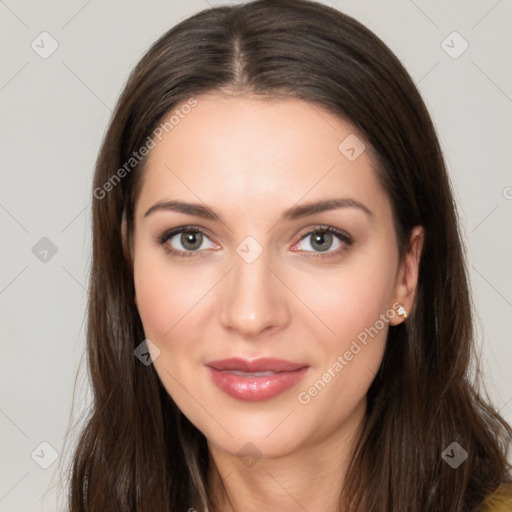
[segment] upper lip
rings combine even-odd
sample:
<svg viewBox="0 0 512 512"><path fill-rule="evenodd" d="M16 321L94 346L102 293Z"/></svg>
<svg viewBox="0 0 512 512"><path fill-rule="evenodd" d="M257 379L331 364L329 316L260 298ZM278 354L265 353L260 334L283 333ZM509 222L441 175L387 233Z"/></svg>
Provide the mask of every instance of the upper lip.
<svg viewBox="0 0 512 512"><path fill-rule="evenodd" d="M233 358L211 361L205 365L220 371L229 370L235 370L246 372L266 372L264 371L280 372L295 371L309 365L301 363L294 363L286 360L266 357L251 360L240 358Z"/></svg>

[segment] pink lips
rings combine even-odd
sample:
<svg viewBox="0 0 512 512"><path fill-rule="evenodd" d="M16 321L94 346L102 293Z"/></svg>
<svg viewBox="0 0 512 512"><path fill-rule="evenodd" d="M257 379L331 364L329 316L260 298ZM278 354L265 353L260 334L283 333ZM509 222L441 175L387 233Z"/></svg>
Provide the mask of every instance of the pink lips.
<svg viewBox="0 0 512 512"><path fill-rule="evenodd" d="M251 361L239 358L232 358L205 363L215 384L223 391L234 398L247 401L256 401L269 399L282 393L303 378L308 369L308 365L290 362L285 360L272 358L262 358Z"/></svg>

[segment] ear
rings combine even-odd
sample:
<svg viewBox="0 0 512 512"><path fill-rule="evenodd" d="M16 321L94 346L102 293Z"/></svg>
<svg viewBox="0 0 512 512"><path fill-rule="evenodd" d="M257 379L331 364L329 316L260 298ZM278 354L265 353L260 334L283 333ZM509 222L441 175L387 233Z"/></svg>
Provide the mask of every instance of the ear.
<svg viewBox="0 0 512 512"><path fill-rule="evenodd" d="M124 255L126 260L130 262L130 266L133 271L133 266L132 249L129 243L128 238L127 220L126 215L126 209L123 213L121 224L121 230L122 246ZM136 294L134 294L134 299L136 305L137 303Z"/></svg>
<svg viewBox="0 0 512 512"><path fill-rule="evenodd" d="M412 230L408 248L401 264L399 270L395 287L395 296L392 308L394 309L396 313L389 323L392 325L397 325L404 321L404 317L399 315L397 311L400 306L404 307L406 312L409 313L413 307L417 284L418 279L419 267L424 241L424 228L421 226L417 226Z"/></svg>

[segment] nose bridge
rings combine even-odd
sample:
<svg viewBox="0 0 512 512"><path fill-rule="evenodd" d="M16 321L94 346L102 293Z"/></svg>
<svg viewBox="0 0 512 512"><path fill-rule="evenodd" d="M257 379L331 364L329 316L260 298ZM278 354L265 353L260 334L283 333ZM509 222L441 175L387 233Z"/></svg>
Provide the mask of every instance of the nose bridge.
<svg viewBox="0 0 512 512"><path fill-rule="evenodd" d="M248 237L239 244L233 257L233 268L227 277L228 281L222 298L221 319L224 326L238 331L241 335L254 336L264 330L281 326L286 322L288 318L286 300L278 280L271 269L270 253L261 247L252 237Z"/></svg>

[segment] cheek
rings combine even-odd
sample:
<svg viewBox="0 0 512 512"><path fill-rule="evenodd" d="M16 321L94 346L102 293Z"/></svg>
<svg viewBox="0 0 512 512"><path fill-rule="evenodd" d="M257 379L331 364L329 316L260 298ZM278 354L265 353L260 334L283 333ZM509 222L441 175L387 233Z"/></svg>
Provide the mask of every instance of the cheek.
<svg viewBox="0 0 512 512"><path fill-rule="evenodd" d="M173 283L172 289L169 280L165 273L160 272L157 266L145 263L142 257L134 267L134 282L138 309L144 328L147 338L161 338L161 333L172 326L172 313L175 309L177 300L174 293L169 292L173 290L177 283Z"/></svg>
<svg viewBox="0 0 512 512"><path fill-rule="evenodd" d="M331 331L329 336L327 329L322 328L326 346L339 350L362 332L378 323L377 328L382 329L381 314L391 316L395 314L392 308L395 285L395 256L393 247L384 248L376 244L369 251L357 254L357 258L336 270L330 269L326 272L311 273L307 280L299 280L300 285L297 289L297 294L302 297L312 311Z"/></svg>
<svg viewBox="0 0 512 512"><path fill-rule="evenodd" d="M181 322L205 293L206 286L200 285L201 281L194 274L191 267L171 265L164 251L160 254L156 251L141 251L136 256L134 263L134 283L137 300L137 305L147 338L163 341L167 335L171 336L171 330Z"/></svg>

